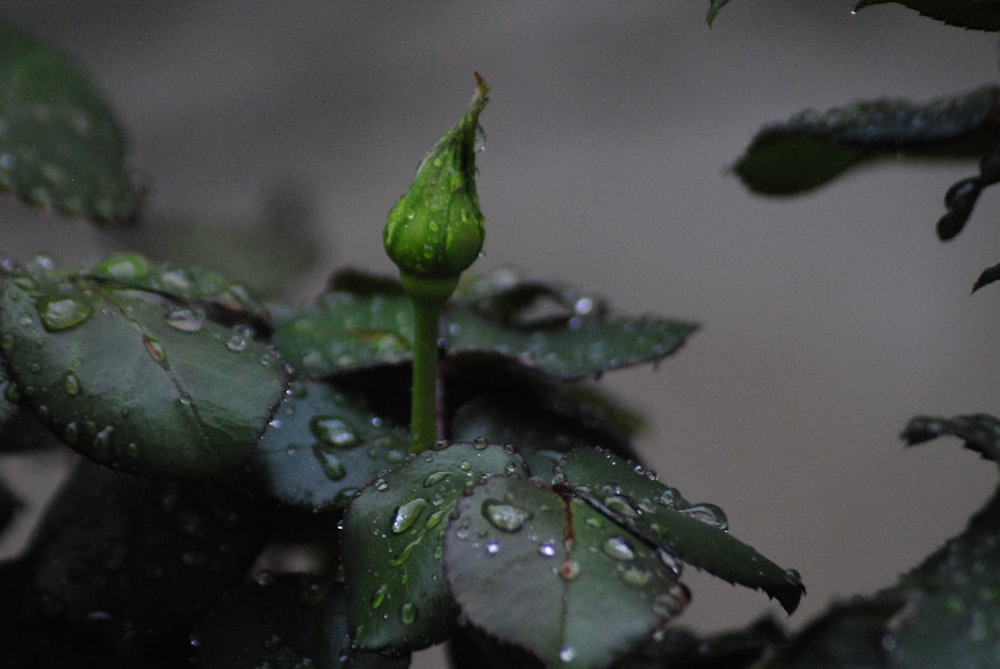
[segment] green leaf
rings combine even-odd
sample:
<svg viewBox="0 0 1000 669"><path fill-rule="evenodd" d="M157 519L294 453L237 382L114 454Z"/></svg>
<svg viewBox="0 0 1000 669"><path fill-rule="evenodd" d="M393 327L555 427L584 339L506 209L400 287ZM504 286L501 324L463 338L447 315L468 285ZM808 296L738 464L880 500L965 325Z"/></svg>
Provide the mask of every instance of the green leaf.
<svg viewBox="0 0 1000 669"><path fill-rule="evenodd" d="M248 466L249 484L254 491L285 503L319 510L330 505L343 505L368 482L376 478L381 470L400 463L406 458L409 446L409 434L370 411L360 397L324 384L308 382L293 382L291 390L255 449Z"/></svg>
<svg viewBox="0 0 1000 669"><path fill-rule="evenodd" d="M987 31L1000 31L1000 3L996 0L860 0L854 7L855 12L870 5L896 2L917 11L926 16L954 26Z"/></svg>
<svg viewBox="0 0 1000 669"><path fill-rule="evenodd" d="M804 589L797 571L784 569L728 533L728 519L719 507L707 503L689 504L676 489L661 484L654 473L606 451L591 448L577 450L565 456L556 469L562 483L600 512L627 528L658 549L667 561L684 561L727 581L763 591L780 602L789 614L796 609Z"/></svg>
<svg viewBox="0 0 1000 669"><path fill-rule="evenodd" d="M815 189L861 163L884 159L913 158L976 158L991 150L1000 137L995 111L1000 88L984 87L963 95L939 98L924 104L916 104L903 100L883 100L858 103L819 114L811 110L803 112L784 123L771 125L761 130L733 169L750 190L769 195L791 195Z"/></svg>
<svg viewBox="0 0 1000 669"><path fill-rule="evenodd" d="M195 306L111 282L61 276L57 273L19 270L5 277L0 298L0 353L25 402L62 440L94 460L130 471L160 476L215 479L240 472L285 393L288 370L270 346L253 339L245 324L231 328L211 320Z"/></svg>
<svg viewBox="0 0 1000 669"><path fill-rule="evenodd" d="M950 419L928 416L918 416L911 419L906 426L900 436L910 446L922 443L946 435L956 436L964 440L964 447L979 453L985 458L1000 463L1000 420L988 414L973 414L964 416L956 416Z"/></svg>
<svg viewBox="0 0 1000 669"><path fill-rule="evenodd" d="M141 194L124 164L125 144L122 132L109 105L71 60L29 34L10 25L0 23L0 188L13 192L29 202L67 214L86 217L99 222L125 222L135 218Z"/></svg>
<svg viewBox="0 0 1000 669"><path fill-rule="evenodd" d="M706 19L709 26L711 26L717 14L723 6L727 4L729 0L709 0L709 7Z"/></svg>
<svg viewBox="0 0 1000 669"><path fill-rule="evenodd" d="M245 498L199 483L170 483L137 478L109 470L83 460L48 509L29 550L30 582L29 607L37 613L68 621L123 648L138 637L158 635L183 626L213 603L226 589L239 583L263 544L269 528L261 509Z"/></svg>
<svg viewBox="0 0 1000 669"><path fill-rule="evenodd" d="M260 572L251 583L246 583L209 616L197 635L198 641L197 666L209 669L244 669L251 667L334 669L404 669L409 666L409 654L395 657L352 650L346 619L346 597L343 585L316 577L299 574L274 575L268 572Z"/></svg>
<svg viewBox="0 0 1000 669"><path fill-rule="evenodd" d="M559 287L544 287L534 280L513 283L500 292L460 293L443 317L443 344L446 355L455 360L491 357L512 362L551 377L573 379L646 362L657 362L677 351L698 326L693 323L655 318L623 318L607 315L601 300ZM408 298L398 294L329 292L297 313L277 316L273 339L291 364L306 376L317 377L357 371L380 365L409 362L412 354L412 313ZM557 312L537 319L532 315L542 300L554 301Z"/></svg>
<svg viewBox="0 0 1000 669"><path fill-rule="evenodd" d="M499 473L524 473L524 461L510 449L481 442L457 444L440 450L429 450L411 457L407 462L377 479L353 500L345 515L343 563L349 594L348 618L357 646L366 649L416 649L442 640L452 633L458 612L442 578L441 563L442 541L449 514L464 491L487 475Z"/></svg>
<svg viewBox="0 0 1000 669"><path fill-rule="evenodd" d="M445 537L445 574L456 600L470 622L502 641L527 648L550 666L581 667L603 667L646 640L684 608L690 597L672 569L662 561L656 551L579 499L563 497L528 480L498 476L490 478L460 500Z"/></svg>

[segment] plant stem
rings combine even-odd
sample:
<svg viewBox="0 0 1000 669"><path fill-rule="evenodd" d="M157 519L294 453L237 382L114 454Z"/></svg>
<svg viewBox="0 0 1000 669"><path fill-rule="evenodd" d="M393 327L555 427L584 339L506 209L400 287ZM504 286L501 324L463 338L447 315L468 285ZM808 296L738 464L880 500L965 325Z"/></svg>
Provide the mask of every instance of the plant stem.
<svg viewBox="0 0 1000 669"><path fill-rule="evenodd" d="M411 401L411 453L418 453L424 451L438 438L437 427L437 401L438 391L437 367L439 324L444 300L422 299L413 298L412 302L414 319L413 355Z"/></svg>

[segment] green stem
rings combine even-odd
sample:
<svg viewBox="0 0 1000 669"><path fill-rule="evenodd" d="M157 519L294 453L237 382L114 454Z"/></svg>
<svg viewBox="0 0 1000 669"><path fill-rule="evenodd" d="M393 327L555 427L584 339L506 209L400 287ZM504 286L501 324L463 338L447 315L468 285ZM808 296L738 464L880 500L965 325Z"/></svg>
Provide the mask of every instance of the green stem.
<svg viewBox="0 0 1000 669"><path fill-rule="evenodd" d="M411 399L411 453L418 453L427 449L438 438L437 427L437 413L438 381L437 377L439 322L444 301L432 300L412 299L414 320L413 359Z"/></svg>

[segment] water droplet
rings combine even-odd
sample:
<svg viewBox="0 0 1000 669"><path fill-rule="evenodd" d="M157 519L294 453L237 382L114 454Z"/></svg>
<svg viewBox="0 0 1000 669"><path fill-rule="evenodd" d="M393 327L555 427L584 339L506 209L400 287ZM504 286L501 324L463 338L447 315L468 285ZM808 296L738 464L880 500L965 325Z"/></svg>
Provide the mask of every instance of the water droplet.
<svg viewBox="0 0 1000 669"><path fill-rule="evenodd" d="M571 581L579 576L581 569L579 563L574 560L566 560L559 566L559 576L565 581Z"/></svg>
<svg viewBox="0 0 1000 669"><path fill-rule="evenodd" d="M482 437L476 437L473 442L474 449L479 450L483 450L487 448L489 444L489 442L486 438Z"/></svg>
<svg viewBox="0 0 1000 669"><path fill-rule="evenodd" d="M425 529L429 530L435 527L449 514L450 510L448 507L437 511L430 516L425 524Z"/></svg>
<svg viewBox="0 0 1000 669"><path fill-rule="evenodd" d="M498 529L508 532L515 532L520 530L526 521L530 519L532 515L530 512L508 503L495 500L487 500L482 503L481 512L488 522Z"/></svg>
<svg viewBox="0 0 1000 669"><path fill-rule="evenodd" d="M384 601L387 593L388 587L387 585L381 585L373 594L371 601L371 605L372 609L378 609Z"/></svg>
<svg viewBox="0 0 1000 669"><path fill-rule="evenodd" d="M63 431L63 439L70 445L74 445L77 443L79 434L78 427L76 422L70 422L65 427Z"/></svg>
<svg viewBox="0 0 1000 669"><path fill-rule="evenodd" d="M405 460L407 456L406 452L399 449L390 449L385 452L383 456L386 462L390 464L400 464Z"/></svg>
<svg viewBox="0 0 1000 669"><path fill-rule="evenodd" d="M420 535L419 537L410 543L401 551L399 555L389 561L389 565L393 567L399 567L407 561L419 544L424 535Z"/></svg>
<svg viewBox="0 0 1000 669"><path fill-rule="evenodd" d="M500 550L500 546L499 542L495 541L491 541L486 544L485 548L488 555L496 555Z"/></svg>
<svg viewBox="0 0 1000 669"><path fill-rule="evenodd" d="M547 542L539 544L538 549L539 554L545 557L551 558L556 556L558 551L556 547L553 543Z"/></svg>
<svg viewBox="0 0 1000 669"><path fill-rule="evenodd" d="M674 554L668 550L661 547L657 547L657 554L662 563L677 577L681 575L683 568L683 562Z"/></svg>
<svg viewBox="0 0 1000 669"><path fill-rule="evenodd" d="M645 569L635 566L630 566L621 572L622 579L628 584L633 586L640 587L645 586L652 578L652 573Z"/></svg>
<svg viewBox="0 0 1000 669"><path fill-rule="evenodd" d="M400 534L412 527L428 504L427 500L423 498L416 498L399 506L396 511L392 522L391 529L394 534Z"/></svg>
<svg viewBox="0 0 1000 669"><path fill-rule="evenodd" d="M559 654L559 659L564 663L568 663L573 662L576 657L576 650L571 646L565 646L560 649Z"/></svg>
<svg viewBox="0 0 1000 669"><path fill-rule="evenodd" d="M704 523L727 532L729 526L727 517L724 511L719 507L713 504L702 503L689 506L683 509L678 509L680 512L690 516Z"/></svg>
<svg viewBox="0 0 1000 669"><path fill-rule="evenodd" d="M265 587L273 584L276 579L274 573L268 570L262 570L253 575L253 579L260 587Z"/></svg>
<svg viewBox="0 0 1000 669"><path fill-rule="evenodd" d="M95 436L92 446L95 454L99 460L106 460L109 458L111 449L111 434L114 430L113 426L108 425L98 432Z"/></svg>
<svg viewBox="0 0 1000 669"><path fill-rule="evenodd" d="M159 341L144 334L142 336L143 344L148 354L153 358L155 362L165 370L169 370L165 349Z"/></svg>
<svg viewBox="0 0 1000 669"><path fill-rule="evenodd" d="M605 499L604 504L609 510L622 516L628 518L638 518L638 511L621 495L614 495Z"/></svg>
<svg viewBox="0 0 1000 669"><path fill-rule="evenodd" d="M383 492L389 489L389 485L387 481L382 478L377 478L373 485L377 491Z"/></svg>
<svg viewBox="0 0 1000 669"><path fill-rule="evenodd" d="M408 602L403 604L400 610L400 617L403 624L409 625L416 621L418 614L418 610L415 604Z"/></svg>
<svg viewBox="0 0 1000 669"><path fill-rule="evenodd" d="M165 321L170 327L183 332L196 332L202 329L205 319L205 314L202 310L184 307L171 309L165 316Z"/></svg>
<svg viewBox="0 0 1000 669"><path fill-rule="evenodd" d="M653 599L652 606L652 610L655 615L665 618L672 618L679 614L686 606L690 601L690 592L684 584L680 583L675 583L665 592L658 595Z"/></svg>
<svg viewBox="0 0 1000 669"><path fill-rule="evenodd" d="M247 349L251 340L253 335L252 330L248 327L243 325L239 325L234 328L233 333L226 343L227 349L234 352L241 352Z"/></svg>
<svg viewBox="0 0 1000 669"><path fill-rule="evenodd" d="M424 487L432 487L449 478L451 473L447 471L438 471L430 474L426 477L423 483Z"/></svg>
<svg viewBox="0 0 1000 669"><path fill-rule="evenodd" d="M614 536L607 539L602 545L602 549L605 554L615 559L623 561L631 561L636 559L635 549L625 538Z"/></svg>
<svg viewBox="0 0 1000 669"><path fill-rule="evenodd" d="M82 390L80 382L77 376L71 372L67 372L64 379L64 389L67 394L74 397L78 396Z"/></svg>
<svg viewBox="0 0 1000 669"><path fill-rule="evenodd" d="M133 253L121 253L106 258L94 266L93 270L95 274L107 276L120 281L127 281L142 278L148 273L148 262L143 256Z"/></svg>
<svg viewBox="0 0 1000 669"><path fill-rule="evenodd" d="M347 473L345 466L341 462L332 448L326 444L317 443L312 446L313 453L319 462L325 476L332 481L337 481L343 479Z"/></svg>
<svg viewBox="0 0 1000 669"><path fill-rule="evenodd" d="M785 579L789 582L794 585L801 585L801 574L797 570L793 569L787 569L784 573Z"/></svg>
<svg viewBox="0 0 1000 669"><path fill-rule="evenodd" d="M358 444L360 440L354 429L348 422L333 416L315 416L310 421L310 430L316 438L326 443L342 448L349 448Z"/></svg>
<svg viewBox="0 0 1000 669"><path fill-rule="evenodd" d="M81 324L89 318L92 313L92 306L73 297L56 295L40 296L36 302L36 308L46 330L51 331L65 330Z"/></svg>

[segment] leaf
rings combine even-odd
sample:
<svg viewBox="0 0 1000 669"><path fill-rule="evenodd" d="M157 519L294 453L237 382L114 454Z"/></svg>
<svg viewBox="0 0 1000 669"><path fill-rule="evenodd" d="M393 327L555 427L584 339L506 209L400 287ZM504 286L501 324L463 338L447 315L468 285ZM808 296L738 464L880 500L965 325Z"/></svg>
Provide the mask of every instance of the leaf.
<svg viewBox="0 0 1000 669"><path fill-rule="evenodd" d="M711 26L718 12L723 6L727 4L729 0L709 0L709 7L706 19L709 26Z"/></svg>
<svg viewBox="0 0 1000 669"><path fill-rule="evenodd" d="M209 319L195 306L110 282L18 270L5 278L0 297L0 347L6 367L26 403L62 440L94 460L129 471L158 476L215 479L239 473L285 392L288 370L270 346L253 339L245 325L232 329Z"/></svg>
<svg viewBox="0 0 1000 669"><path fill-rule="evenodd" d="M661 484L654 473L603 450L590 448L576 450L566 455L557 467L557 479L599 511L636 534L661 551L665 559L689 563L729 582L764 591L779 601L788 614L795 610L805 589L797 572L782 568L728 533L728 519L719 507L708 503L689 504L676 489Z"/></svg>
<svg viewBox="0 0 1000 669"><path fill-rule="evenodd" d="M66 621L123 648L138 637L159 635L185 624L215 601L226 588L238 584L265 541L268 529L267 517L249 500L201 483L173 483L134 478L82 460L50 506L29 549L30 593L25 599L34 612Z"/></svg>
<svg viewBox="0 0 1000 669"><path fill-rule="evenodd" d="M603 667L649 638L685 607L690 596L671 568L659 559L657 552L623 528L617 526L578 498L565 498L528 480L498 476L489 479L461 498L444 540L446 577L459 606L471 623L502 641L525 647L543 660L547 666Z"/></svg>
<svg viewBox="0 0 1000 669"><path fill-rule="evenodd" d="M982 271L975 283L972 290L973 293L985 286L1000 280L1000 264L997 264Z"/></svg>
<svg viewBox="0 0 1000 669"><path fill-rule="evenodd" d="M766 616L743 628L700 637L687 630L674 627L665 630L661 638L616 665L614 669L662 669L666 667L673 669L748 669L770 648L782 643L787 639L784 630L772 617Z"/></svg>
<svg viewBox="0 0 1000 669"><path fill-rule="evenodd" d="M362 491L351 503L345 515L343 563L349 594L348 618L357 647L368 649L417 649L442 640L451 634L458 613L441 575L441 544L447 519L464 490L488 475L499 473L524 473L524 462L512 450L480 441L473 444L457 443L441 450L428 450L386 473Z"/></svg>
<svg viewBox="0 0 1000 669"><path fill-rule="evenodd" d="M745 153L734 166L734 171L751 190L768 195L791 195L815 189L862 162L903 157L926 159L937 158L965 158L981 156L1000 139L995 113L1000 87L983 87L963 95L937 98L924 104L915 104L905 100L885 100L862 102L818 114L811 110L803 112L784 123L767 126L758 133Z"/></svg>
<svg viewBox="0 0 1000 669"><path fill-rule="evenodd" d="M249 483L254 491L285 503L318 510L331 505L342 506L368 482L376 478L381 470L400 463L406 458L410 442L408 432L392 425L370 411L359 397L324 384L308 382L293 382L291 390L255 449L247 468Z"/></svg>
<svg viewBox="0 0 1000 669"><path fill-rule="evenodd" d="M540 287L536 281L513 283L500 292L460 294L445 315L442 326L444 354L457 361L487 356L509 361L552 377L573 379L646 362L657 362L677 350L698 327L694 323L652 318L633 319L608 316L599 301L559 287ZM378 365L408 363L412 354L412 314L408 298L398 293L374 294L366 290L360 293L330 292L297 313L276 316L274 340L291 364L304 374L313 378L362 370ZM575 296L571 305L556 301L559 312L550 318L531 318L531 312L540 298L552 299L554 295Z"/></svg>
<svg viewBox="0 0 1000 669"><path fill-rule="evenodd" d="M462 406L453 417L451 427L451 438L460 441L471 441L477 438L486 438L495 443L516 444L518 452L524 459L532 476L551 484L553 477L553 469L564 454L578 447L584 447L595 443L616 444L615 439L590 426L583 426L580 422L544 409L529 401L516 402L511 397L479 396ZM624 450L627 445L618 442L616 450Z"/></svg>
<svg viewBox="0 0 1000 669"><path fill-rule="evenodd" d="M1 478L0 480L0 536L1 538L8 525L21 505L19 500L7 486Z"/></svg>
<svg viewBox="0 0 1000 669"><path fill-rule="evenodd" d="M956 436L964 440L964 446L995 462L1000 462L1000 420L988 414L974 414L962 416L956 416L950 419L928 416L918 416L911 419L906 426L900 436L910 446L922 443L946 435Z"/></svg>
<svg viewBox="0 0 1000 669"><path fill-rule="evenodd" d="M126 222L135 218L142 194L124 165L125 141L111 108L82 72L66 57L27 33L7 24L0 23L0 188L15 193L33 204L101 222Z"/></svg>
<svg viewBox="0 0 1000 669"><path fill-rule="evenodd" d="M1000 31L1000 3L996 0L860 0L854 7L855 12L867 6L892 2L896 2L917 11L926 16L954 26L987 31Z"/></svg>
<svg viewBox="0 0 1000 669"><path fill-rule="evenodd" d="M209 669L243 669L250 667L337 669L405 669L410 663L409 655L394 657L352 650L346 619L346 597L343 585L316 577L300 574L275 575L262 571L209 616L197 635L198 643L197 666Z"/></svg>

